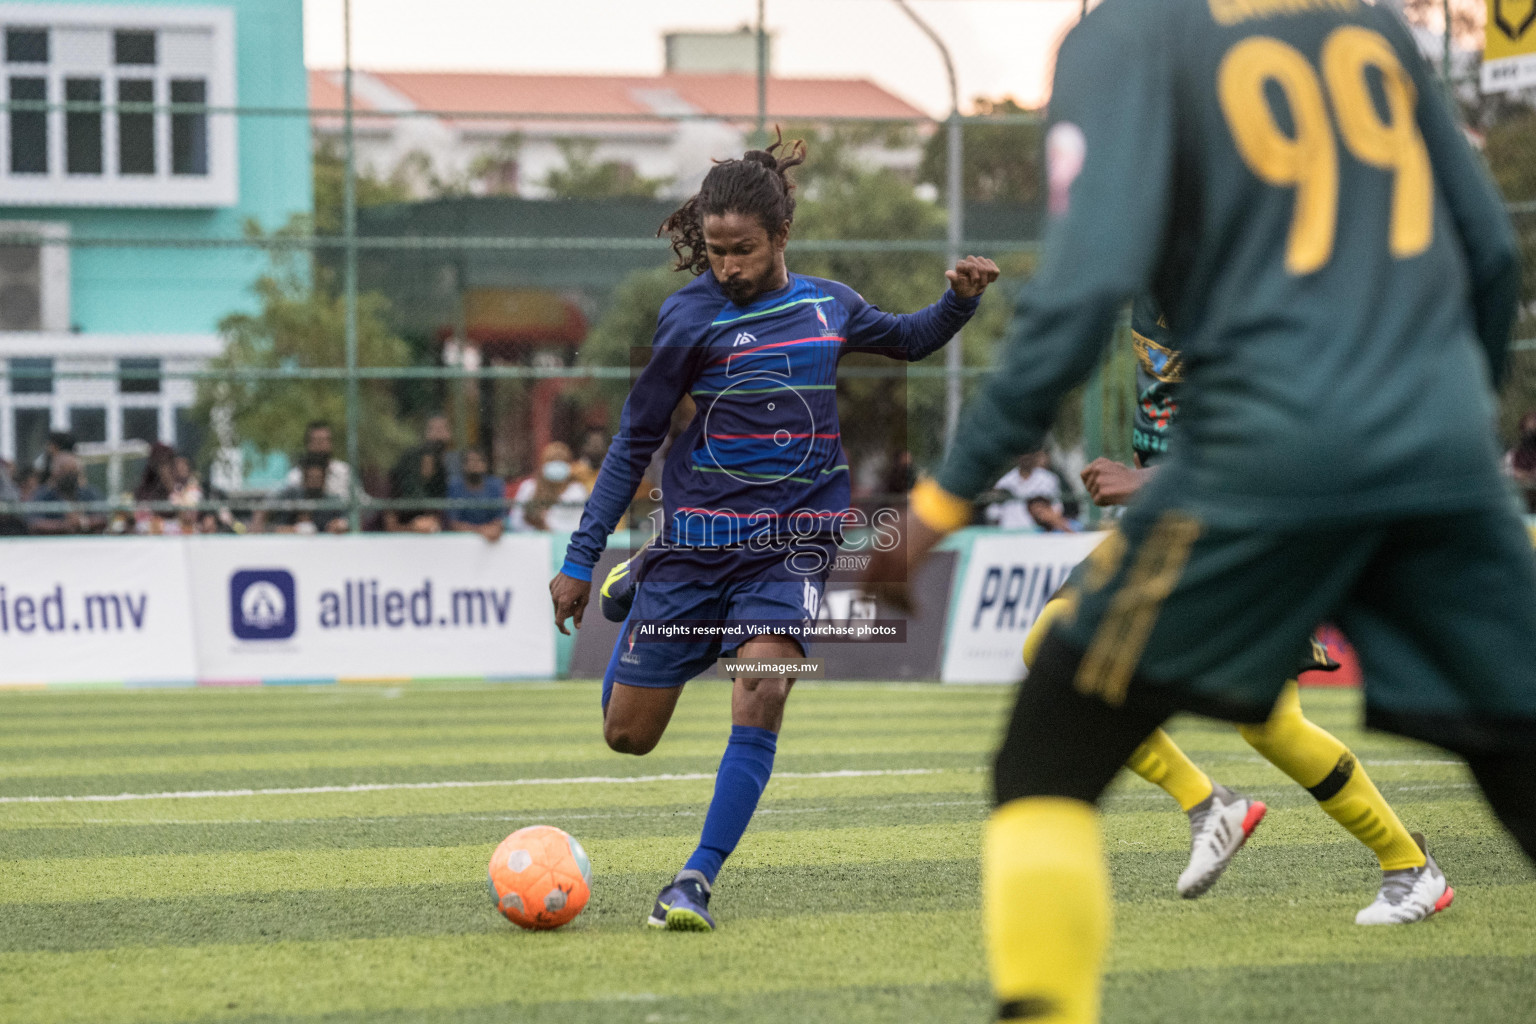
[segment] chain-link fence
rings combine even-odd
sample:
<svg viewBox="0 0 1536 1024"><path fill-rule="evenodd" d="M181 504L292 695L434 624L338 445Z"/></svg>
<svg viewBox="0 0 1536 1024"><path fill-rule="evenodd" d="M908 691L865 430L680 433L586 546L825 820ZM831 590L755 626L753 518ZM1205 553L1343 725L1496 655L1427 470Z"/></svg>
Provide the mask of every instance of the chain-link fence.
<svg viewBox="0 0 1536 1024"><path fill-rule="evenodd" d="M792 270L843 280L885 309L913 310L939 297L946 262L971 251L996 258L1005 276L957 345L916 365L850 364L838 385L856 496L884 501L939 457L956 408L988 366L1015 291L1031 272L1042 222L1039 114L1005 99L977 99L973 115L938 121L872 82L768 76L763 33L682 34L668 44L669 72L652 77L570 76L554 86L518 76L304 70L287 25L263 26L247 2L221 14L168 8L162 21L120 23L102 6L49 23L7 22L0 191L0 532L501 528L568 525L616 424L636 353L648 347L662 300L685 281L656 229L715 160L764 142L773 127L808 144L790 253ZM1452 87L1481 139L1536 267L1536 112L1527 101L1481 98L1469 68L1451 61ZM1119 337L1096 376L1067 402L1053 442L1067 473L1098 454L1127 459L1135 391L1131 347ZM1505 430L1536 403L1536 278L1527 275L1527 311L1505 400Z"/></svg>

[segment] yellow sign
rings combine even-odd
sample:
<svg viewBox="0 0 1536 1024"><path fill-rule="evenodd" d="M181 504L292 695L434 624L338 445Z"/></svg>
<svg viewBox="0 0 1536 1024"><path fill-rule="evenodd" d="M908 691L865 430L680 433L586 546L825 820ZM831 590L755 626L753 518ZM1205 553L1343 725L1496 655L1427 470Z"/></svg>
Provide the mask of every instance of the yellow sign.
<svg viewBox="0 0 1536 1024"><path fill-rule="evenodd" d="M1482 66L1482 87L1484 92L1509 91L1536 86L1536 0L1487 0L1487 15L1484 60Z"/></svg>

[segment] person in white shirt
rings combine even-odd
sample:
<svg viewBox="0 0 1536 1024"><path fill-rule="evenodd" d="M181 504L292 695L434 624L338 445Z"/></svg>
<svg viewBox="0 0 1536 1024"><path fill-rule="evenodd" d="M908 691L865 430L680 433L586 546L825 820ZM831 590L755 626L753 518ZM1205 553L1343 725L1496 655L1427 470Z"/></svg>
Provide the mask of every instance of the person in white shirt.
<svg viewBox="0 0 1536 1024"><path fill-rule="evenodd" d="M323 456L328 462L324 487L324 496L344 499L349 498L352 474L349 464L333 457L333 438L331 425L325 420L316 420L308 424L305 430L304 449L299 462L291 468L284 481L284 488L302 488L302 462L312 456Z"/></svg>
<svg viewBox="0 0 1536 1024"><path fill-rule="evenodd" d="M582 510L589 494L588 488L572 476L572 456L568 446L559 442L552 442L543 448L539 472L520 481L513 495L513 503L508 515L508 528L515 531L544 530L559 532L572 532L579 526Z"/></svg>
<svg viewBox="0 0 1536 1024"><path fill-rule="evenodd" d="M986 507L986 518L989 523L1007 529L1036 529L1051 532L1077 532L1073 521L1065 517L1060 478L1048 468L1048 453L1042 449L1022 456L1014 468L997 481L993 489L1008 496Z"/></svg>

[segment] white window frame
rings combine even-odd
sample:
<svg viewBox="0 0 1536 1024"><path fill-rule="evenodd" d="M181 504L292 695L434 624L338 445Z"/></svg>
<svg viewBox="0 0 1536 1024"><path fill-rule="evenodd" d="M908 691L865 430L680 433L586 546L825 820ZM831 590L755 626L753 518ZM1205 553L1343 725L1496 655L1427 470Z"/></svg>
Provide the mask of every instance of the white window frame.
<svg viewBox="0 0 1536 1024"><path fill-rule="evenodd" d="M50 29L50 59L48 65L0 64L0 94L9 99L9 77L31 74L47 78L49 103L63 103L65 78L88 76L102 80L103 112L103 174L73 176L65 172L65 110L48 111L49 170L45 175L11 174L9 117L0 118L0 205L193 207L224 207L238 204L238 127L233 113L207 114L209 172L205 175L172 175L169 113L155 114L156 174L119 176L116 101L117 81L121 78L153 78L156 105L170 104L170 80L191 75L162 65L85 67L60 61L53 33L61 29L129 30L202 29L212 34L212 66L205 72L208 106L217 108L237 105L234 12L225 7L120 6L0 2L0 40L6 27Z"/></svg>
<svg viewBox="0 0 1536 1024"><path fill-rule="evenodd" d="M60 335L24 332L0 332L0 362L19 357L44 357L54 359L53 393L10 395L8 382L0 382L0 458L15 459L13 410L20 408L48 409L51 430L70 430L69 413L70 406L90 406L106 409L106 446L122 446L122 409L147 408L157 410L159 437L167 443L178 444L184 439L176 437L176 411L196 404L196 381L162 376L158 394L123 394L116 376L121 358L160 358L163 372L199 368L222 351L223 343L218 335ZM85 378L67 376L69 369L104 372L112 376Z"/></svg>
<svg viewBox="0 0 1536 1024"><path fill-rule="evenodd" d="M0 220L0 237L11 235L38 236L45 240L40 252L41 332L64 332L69 330L71 325L70 280L70 247L65 243L69 236L69 224L62 222ZM56 244L47 244L47 240L56 240ZM1 336L16 332L0 332Z"/></svg>

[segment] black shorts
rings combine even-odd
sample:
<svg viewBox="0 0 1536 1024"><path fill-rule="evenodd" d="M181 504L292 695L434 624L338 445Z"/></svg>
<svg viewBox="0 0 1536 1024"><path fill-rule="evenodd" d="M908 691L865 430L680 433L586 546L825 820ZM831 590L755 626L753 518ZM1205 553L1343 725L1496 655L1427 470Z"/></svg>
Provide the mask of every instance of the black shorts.
<svg viewBox="0 0 1536 1024"><path fill-rule="evenodd" d="M1075 673L1075 689L1116 706L1176 707L1240 721L1263 722L1317 624L1332 621L1348 636L1360 659L1366 687L1367 723L1464 752L1536 749L1536 561L1527 532L1512 511L1493 509L1292 531L1213 529L1166 503L1133 505L1117 531L1094 551L1077 575L1076 614L1061 621L1052 632L1084 655Z"/></svg>
<svg viewBox="0 0 1536 1024"><path fill-rule="evenodd" d="M1324 642L1314 632L1308 639L1294 674L1312 671L1332 672L1341 668L1340 663L1332 658ZM1081 590L1083 581L1091 562L1084 561L1074 568L1061 585L1048 599L1047 604L1059 599L1074 603Z"/></svg>

